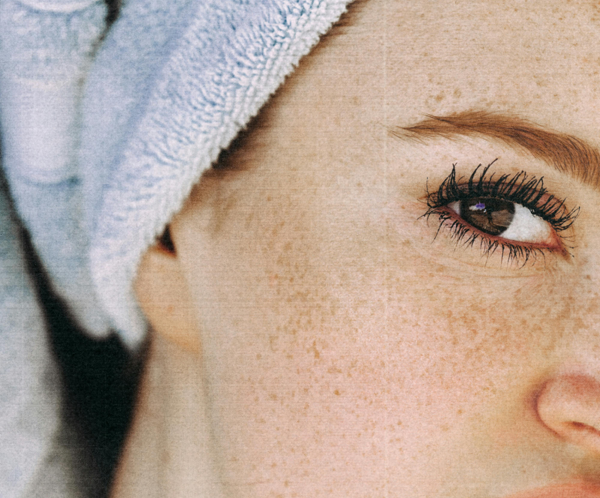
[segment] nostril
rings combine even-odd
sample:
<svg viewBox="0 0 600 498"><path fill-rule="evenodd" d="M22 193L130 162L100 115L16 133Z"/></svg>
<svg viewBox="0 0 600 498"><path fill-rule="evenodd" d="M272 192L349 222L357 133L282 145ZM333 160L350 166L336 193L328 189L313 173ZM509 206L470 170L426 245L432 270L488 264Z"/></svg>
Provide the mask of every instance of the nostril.
<svg viewBox="0 0 600 498"><path fill-rule="evenodd" d="M578 422L572 422L567 423L568 428L576 431L583 432L600 437L600 431L589 425L584 423Z"/></svg>
<svg viewBox="0 0 600 498"><path fill-rule="evenodd" d="M589 451L600 454L600 382L591 376L580 374L576 375L563 375L553 378L545 384L536 401L536 407L539 417L543 424L564 440L577 445Z"/></svg>

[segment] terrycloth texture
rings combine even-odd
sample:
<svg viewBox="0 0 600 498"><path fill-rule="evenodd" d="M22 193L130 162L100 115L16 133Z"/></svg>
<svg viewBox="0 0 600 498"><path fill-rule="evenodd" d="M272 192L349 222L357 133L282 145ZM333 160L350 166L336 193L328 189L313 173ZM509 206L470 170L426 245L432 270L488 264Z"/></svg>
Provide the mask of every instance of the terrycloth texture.
<svg viewBox="0 0 600 498"><path fill-rule="evenodd" d="M91 282L88 257L89 235L83 230L81 191L76 155L80 127L79 110L83 80L104 27L106 8L102 0L33 0L27 1L3 0L0 4L0 118L3 165L19 215L29 230L34 245L52 279L53 289L69 303L71 312L85 329L97 334L107 334L111 323L99 305Z"/></svg>
<svg viewBox="0 0 600 498"><path fill-rule="evenodd" d="M169 219L179 210L194 184L245 124L253 117L299 61L347 8L348 0L132 0L127 3L100 50L89 77L83 107L83 129L80 163L87 214L87 228L91 235L91 265L93 279L103 305L126 340L134 344L143 337L146 327L131 290L131 284L141 255L162 231Z"/></svg>
<svg viewBox="0 0 600 498"><path fill-rule="evenodd" d="M1 0L0 5L0 136L2 143L2 167L10 185L15 204L32 237L32 241L52 279L53 288L69 303L72 312L86 329L100 334L108 331L110 321L97 303L91 282L88 259L88 236L82 229L80 191L76 162L79 128L79 107L83 79L91 60L94 48L104 30L105 4L101 1L44 0L30 1ZM76 498L99 496L85 488L98 483L82 484L80 471L83 452L78 434L61 419L63 407L60 380L47 341L45 324L24 264L17 222L12 216L7 192L2 185L0 192L0 383L0 497L5 498ZM90 473L84 477L91 482Z"/></svg>
<svg viewBox="0 0 600 498"><path fill-rule="evenodd" d="M179 208L202 173L254 115L308 51L339 17L350 0L132 0L125 2L120 17L104 41L90 71L89 67L104 27L105 5L95 0L5 0L0 5L0 39L1 75L0 116L5 168L15 202L58 294L64 299L83 328L100 337L115 327L126 341L134 345L144 336L146 325L130 288L140 257ZM87 73L88 82L82 106L80 90Z"/></svg>
<svg viewBox="0 0 600 498"><path fill-rule="evenodd" d="M120 17L104 39L106 8L102 0L1 0L0 5L0 135L2 142L2 164L19 216L27 228L55 291L64 299L74 317L85 330L100 337L115 327L127 342L137 344L147 328L130 289L140 257L182 205L195 182L268 99L294 67L344 11L349 0L127 0ZM42 317L24 265L17 227L4 189L0 188L0 359L0 497L80 497L82 490L70 484L69 460L75 458L59 429L60 397L56 372L51 362Z"/></svg>
<svg viewBox="0 0 600 498"><path fill-rule="evenodd" d="M84 330L101 337L114 328L133 346L143 337L147 327L132 294L131 285L141 255L178 210L201 175L256 113L299 61L339 17L350 0L126 0L120 18L104 38L106 9L102 0L0 0L0 132L3 167L18 214L26 226L54 288ZM8 498L86 497L69 468L76 457L59 425L60 398L56 373L51 362L42 319L24 266L16 222L12 217L5 190L0 189L0 325L2 367L0 381L0 496Z"/></svg>
<svg viewBox="0 0 600 498"><path fill-rule="evenodd" d="M42 496L35 494L34 488L40 476L46 472L55 441L58 434L61 397L57 372L52 362L47 342L45 324L29 278L24 260L19 228L14 218L4 185L0 185L0 389L0 497L7 498ZM46 486L47 496L54 496L52 486Z"/></svg>

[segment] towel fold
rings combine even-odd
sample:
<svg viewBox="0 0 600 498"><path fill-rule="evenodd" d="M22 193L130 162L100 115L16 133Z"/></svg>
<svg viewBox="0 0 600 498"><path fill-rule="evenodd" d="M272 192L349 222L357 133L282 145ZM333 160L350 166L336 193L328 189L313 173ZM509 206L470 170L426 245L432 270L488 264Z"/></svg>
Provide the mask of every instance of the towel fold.
<svg viewBox="0 0 600 498"><path fill-rule="evenodd" d="M88 229L92 235L90 252L93 278L104 308L110 312L115 327L129 344L135 344L144 336L146 325L132 293L131 286L140 257L182 205L194 184L275 91L299 61L317 42L345 10L349 0L208 0L201 2L181 0L130 0L104 42L89 76L83 107L83 131L79 164L87 171L83 174Z"/></svg>
<svg viewBox="0 0 600 498"><path fill-rule="evenodd" d="M63 413L62 388L56 366L49 347L45 322L30 279L20 238L20 221L24 223L51 279L54 290L69 303L71 311L85 328L98 334L107 333L110 322L98 304L91 282L87 253L90 242L80 223L81 205L77 163L77 155L82 84L96 46L104 30L105 4L101 1L26 1L4 0L0 4L0 134L2 146L2 165L20 220L14 216L7 189L0 185L0 339L0 496L8 498L58 497L71 498L96 495L83 494L74 474L80 441L71 436L65 442L65 435L72 433L61 421Z"/></svg>
<svg viewBox="0 0 600 498"><path fill-rule="evenodd" d="M80 106L82 86L97 44L103 32L106 7L103 1L70 2L65 0L29 1L4 0L0 5L0 127L2 143L2 164L19 214L31 235L32 241L51 279L54 290L70 305L70 309L83 328L101 336L109 332L110 322L105 312L99 305L91 280L88 255L89 237L81 223L82 203L79 170L77 163L80 123Z"/></svg>
<svg viewBox="0 0 600 498"><path fill-rule="evenodd" d="M3 181L0 185L0 318L0 400L0 496L7 498L27 496L28 491L35 481L38 474L44 472L47 456L51 451L59 428L61 405L60 385L57 370L51 358L43 315L35 294L25 261L20 230L11 208Z"/></svg>
<svg viewBox="0 0 600 498"><path fill-rule="evenodd" d="M132 293L132 281L142 254L179 209L202 174L277 89L299 61L346 9L347 0L126 0L119 18L106 32L106 4L100 0L3 0L0 4L0 132L3 170L20 221L14 219L6 190L0 190L0 329L2 369L0 378L0 497L38 496L58 435L60 398L57 379L45 337L45 326L29 280L19 240L19 222L23 223L56 291L82 329L99 338L115 329L131 347L143 340L147 326ZM69 496L79 496L73 487Z"/></svg>

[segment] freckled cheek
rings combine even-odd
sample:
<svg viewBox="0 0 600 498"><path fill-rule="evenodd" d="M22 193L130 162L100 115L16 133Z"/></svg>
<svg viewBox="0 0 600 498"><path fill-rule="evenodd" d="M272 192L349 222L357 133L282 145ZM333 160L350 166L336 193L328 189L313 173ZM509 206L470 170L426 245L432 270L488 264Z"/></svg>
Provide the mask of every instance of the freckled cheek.
<svg viewBox="0 0 600 498"><path fill-rule="evenodd" d="M494 286L490 279L448 282L439 279L427 284L414 280L409 274L404 281L399 274L390 289L390 321L398 324L396 342L390 348L396 350L395 365L398 370L409 365L410 370L421 372L418 391L444 397L446 392L463 399L489 398L492 394L518 381L526 383L526 378L534 379L541 366L547 361L547 352L553 348L557 335L545 329L539 305L531 305L519 292L514 280Z"/></svg>
<svg viewBox="0 0 600 498"><path fill-rule="evenodd" d="M434 240L438 225L436 220L417 220L425 209L416 202L404 205L406 216L388 219L388 255L385 281L382 285L387 291L389 302L388 309L395 313L394 320L405 325L397 328L410 332L401 335L406 343L402 345L410 349L414 347L424 348L427 357L436 358L455 359L459 370L462 365L486 369L512 368L525 360L529 360L545 349L551 348L556 338L556 331L548 329L547 316L557 316L568 290L559 276L538 269L523 273L518 269L502 267L492 260L487 266L477 248L458 246L443 232ZM418 331L412 342L406 338L412 336L410 331Z"/></svg>
<svg viewBox="0 0 600 498"><path fill-rule="evenodd" d="M541 332L514 295L514 286L489 288L489 279L448 283L432 266L414 267L419 253L381 223L372 225L366 233L352 236L311 230L305 225L266 230L252 245L238 241L217 245L209 259L217 263L205 268L199 302L204 302L206 334L203 340L209 383L211 414L223 464L231 479L258 482L269 478L282 483L291 473L336 474L346 483L340 471L374 477L386 467L377 464L386 458L397 462L425 450L427 437L440 442L449 431L467 431L465 420L486 410L497 411L499 396L510 388L540 343ZM314 234L328 233L326 242Z"/></svg>
<svg viewBox="0 0 600 498"><path fill-rule="evenodd" d="M283 257L264 265L260 275L235 271L236 277L216 282L228 287L228 292L212 307L216 317L209 326L221 329L223 336L208 336L205 342L206 370L210 372L211 414L225 470L231 480L256 482L269 480L282 483L306 471L311 475L309 482L318 483L318 476L337 476L340 483L356 482L352 475L364 474L364 482L372 482L387 469L379 463L384 459L389 426L386 377L388 336L383 281L354 277L339 269L325 277L311 265L301 264L303 251L290 248ZM398 404L392 411L401 412L401 396L397 396ZM245 259L233 257L229 264ZM394 428L398 421L394 414Z"/></svg>
<svg viewBox="0 0 600 498"><path fill-rule="evenodd" d="M229 479L236 481L259 482L307 481L318 488L324 487L318 480L325 477L329 484L339 479L340 484L357 481L353 477L362 475L365 482L373 482L384 476L385 470L380 464L385 455L387 407L386 403L385 364L375 350L382 346L376 342L365 351L350 331L327 329L323 324L319 330L297 330L295 336L239 345L245 352L229 362L229 373L214 378L211 387L211 410L224 467Z"/></svg>

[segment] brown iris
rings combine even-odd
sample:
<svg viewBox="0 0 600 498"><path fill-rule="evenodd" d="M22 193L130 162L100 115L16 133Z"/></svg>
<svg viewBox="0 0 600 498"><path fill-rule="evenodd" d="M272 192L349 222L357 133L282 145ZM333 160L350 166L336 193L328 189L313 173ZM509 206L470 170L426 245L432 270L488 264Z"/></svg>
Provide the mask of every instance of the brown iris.
<svg viewBox="0 0 600 498"><path fill-rule="evenodd" d="M499 235L505 231L509 226L514 218L515 208L514 203L505 201L498 199L481 197L460 201L460 216L469 224L487 234L494 235Z"/></svg>

